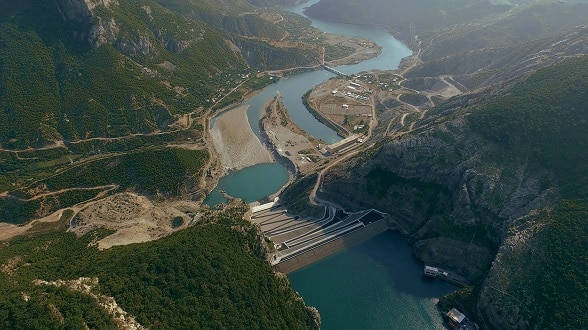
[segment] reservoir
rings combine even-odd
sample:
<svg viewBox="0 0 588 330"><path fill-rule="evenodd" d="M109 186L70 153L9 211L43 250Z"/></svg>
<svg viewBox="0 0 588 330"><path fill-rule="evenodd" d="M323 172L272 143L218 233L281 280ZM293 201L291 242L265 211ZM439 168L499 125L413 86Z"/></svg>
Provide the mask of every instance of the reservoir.
<svg viewBox="0 0 588 330"><path fill-rule="evenodd" d="M445 294L457 290L455 286L438 280L424 279L423 274L423 264L412 256L411 249L405 238L396 232L387 231L381 234L288 275L294 290L300 294L308 305L317 307L321 315L323 329L442 329L442 321L435 307L436 300ZM249 123L256 135L260 137L259 124L263 105L274 97L278 90L282 96L282 100L296 124L308 133L328 144L341 140L334 131L320 123L307 110L300 99L309 90L335 75L324 70L320 70L288 76L267 87L240 105L249 105L247 113ZM288 173L279 163L257 165L232 173L220 179L217 189L210 194L205 201L209 205L215 205L226 200L218 190L250 202L269 196L279 190L288 180ZM319 21L311 19L312 25L326 32L367 38L372 40L382 47L381 56L353 65L340 66L335 69L348 74L353 74L371 69L392 70L397 68L401 59L411 54L410 50L380 27L360 26ZM303 4L286 9L303 15L303 8L319 1L312 0Z"/></svg>
<svg viewBox="0 0 588 330"><path fill-rule="evenodd" d="M293 121L302 129L314 137L329 144L342 140L336 132L319 122L306 108L302 102L302 97L308 90L336 75L325 70L317 70L317 71L305 72L285 77L273 84L266 87L252 97L247 99L237 106L248 105L248 121L255 134L260 138L259 122L264 104L271 100L279 90L282 97L282 101L287 108ZM309 18L313 26L329 33L367 38L375 42L382 47L382 52L379 56L357 64L340 66L336 69L347 74L354 74L371 69L392 70L397 68L402 58L411 55L411 50L394 38L386 31L380 27L364 26L337 23L325 22ZM222 178L217 188L206 198L205 203L211 206L215 205L226 200L219 191L219 188L231 196L242 198L247 201L253 201L273 194L288 181L288 176L274 174L281 172L282 165L274 163L253 166L254 169L243 169L249 173L259 173L255 180L268 183L267 185L259 185L253 196L249 194L250 188L245 185L232 184L233 179L241 181L241 171L233 172ZM304 8L318 2L318 0L312 0L303 4L285 9L303 15ZM267 175L255 168L262 168L269 171Z"/></svg>
<svg viewBox="0 0 588 330"><path fill-rule="evenodd" d="M387 231L371 239L355 245L345 250L288 275L292 286L303 298L306 304L318 308L322 322L321 328L326 330L333 329L443 329L442 321L435 307L436 300L443 295L456 290L455 286L436 279L431 279L423 277L423 265L412 256L411 248L404 237L397 232Z"/></svg>
<svg viewBox="0 0 588 330"><path fill-rule="evenodd" d="M220 191L228 192L233 197L240 198L249 203L262 199L273 193L278 191L288 180L289 174L287 169L277 163L268 163L252 166L230 174L220 179L216 189L209 194L205 200L206 205L213 206L227 201Z"/></svg>

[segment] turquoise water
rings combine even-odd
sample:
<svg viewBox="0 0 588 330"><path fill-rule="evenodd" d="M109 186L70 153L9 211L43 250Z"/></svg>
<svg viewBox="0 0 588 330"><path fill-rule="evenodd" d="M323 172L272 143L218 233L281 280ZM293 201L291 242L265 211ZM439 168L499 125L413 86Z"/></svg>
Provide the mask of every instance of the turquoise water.
<svg viewBox="0 0 588 330"><path fill-rule="evenodd" d="M247 113L249 124L256 135L260 138L259 122L264 104L271 100L278 91L294 122L305 131L314 137L322 140L329 145L342 139L336 133L336 132L319 122L306 108L302 102L302 96L309 90L335 75L325 70L319 70L288 76L265 88L255 95L236 106L249 105ZM313 26L330 33L365 37L374 41L382 47L382 54L375 58L356 64L337 67L337 69L348 74L352 74L371 69L396 69L402 58L410 55L411 51L387 32L379 27L363 26L325 22L311 19ZM221 187L222 183L206 198L206 204L213 206L226 200L217 189L222 189L231 196L243 198L247 201L254 201L274 193L287 182L288 177L284 175L274 176L270 181L262 172L258 172L261 176L251 180L268 183L268 187L252 190L249 185L241 185L240 171L229 174L221 179L229 189ZM303 8L318 1L311 1L301 5L285 9L302 15ZM244 170L249 175L256 175L252 170ZM267 194L261 196L260 191ZM237 183L227 183L233 181Z"/></svg>
<svg viewBox="0 0 588 330"><path fill-rule="evenodd" d="M457 289L452 285L436 280L425 279L422 274L424 265L413 257L406 239L396 232L386 232L378 236L288 275L294 289L299 292L307 304L317 307L321 313L322 329L442 329L441 319L435 308L436 299ZM333 143L340 140L336 133L316 120L306 109L300 99L308 90L334 76L331 72L321 70L288 76L265 88L254 96L244 101L241 105L248 105L248 122L259 138L259 121L263 105L274 97L277 90L280 94L293 119L303 130L327 143ZM353 65L336 67L340 71L351 74L372 69L392 70L397 68L402 58L410 55L411 51L381 28L324 22L312 19L312 25L327 32L368 38L382 46L382 54L376 58ZM249 202L264 198L278 191L288 180L288 173L280 164L262 164L229 174L221 179L217 188ZM213 206L226 200L219 191L215 190L205 200L206 204ZM318 2L314 0L287 10L302 14L303 8Z"/></svg>
<svg viewBox="0 0 588 330"><path fill-rule="evenodd" d="M204 203L210 206L213 206L227 201L219 190L226 192L230 196L243 199L247 203L253 202L264 198L276 192L288 181L289 173L284 167L277 163L267 163L253 166L230 174L220 179L216 189L205 199Z"/></svg>
<svg viewBox="0 0 588 330"><path fill-rule="evenodd" d="M456 286L437 280L423 277L423 264L414 258L406 239L396 232L388 231L302 269L288 275L293 288L302 296L306 304L317 307L321 315L322 329L443 329L442 322L435 307L435 303L438 297L456 290Z"/></svg>
<svg viewBox="0 0 588 330"><path fill-rule="evenodd" d="M373 41L382 47L382 53L378 56L369 60L361 62L357 64L338 66L337 70L341 71L347 74L355 74L360 72L374 69L387 70L392 70L397 69L401 59L411 55L412 51L402 43L394 38L384 29L378 26L358 25L329 22L319 20L309 17L304 14L304 8L308 7L320 1L318 0L312 0L287 9L301 15L311 20L312 26L329 33L336 34L367 38Z"/></svg>

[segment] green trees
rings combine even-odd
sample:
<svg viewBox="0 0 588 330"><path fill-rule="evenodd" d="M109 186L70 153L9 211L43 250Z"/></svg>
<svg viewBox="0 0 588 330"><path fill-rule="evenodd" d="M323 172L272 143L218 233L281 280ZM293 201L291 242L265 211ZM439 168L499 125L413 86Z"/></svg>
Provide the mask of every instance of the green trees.
<svg viewBox="0 0 588 330"><path fill-rule="evenodd" d="M0 264L9 265L10 273L0 271L0 323L5 329L22 327L30 329L78 327L84 323L93 328L107 329L113 327L113 321L92 297L74 290L46 285L33 285L32 280L74 280L82 277L99 278L99 285L91 289L94 293L113 297L125 311L136 317L139 323L152 329L251 328L257 329L280 328L302 329L311 327L312 319L303 303L291 289L286 279L276 277L268 263L254 255L259 239L255 228L241 218L244 208L236 208L218 215L208 214L203 217L204 223L154 242L116 247L102 252L87 246L89 242L106 234L96 231L78 239L71 233L56 232L32 239L22 238L6 243L0 254Z"/></svg>
<svg viewBox="0 0 588 330"><path fill-rule="evenodd" d="M493 97L476 109L466 118L475 131L496 142L499 149L497 153L516 155L522 159L526 158L557 173L564 198L588 198L588 178L585 174L588 169L588 155L585 151L585 145L588 141L588 92L588 57L585 56L543 69L516 84L514 87Z"/></svg>
<svg viewBox="0 0 588 330"><path fill-rule="evenodd" d="M12 191L9 196L0 198L0 219L7 222L20 223L26 222L35 216L40 217L55 211L93 198L102 191L119 191L131 189L149 196L154 196L158 195L170 197L179 196L190 187L199 180L202 169L208 159L209 155L206 151L198 150L188 150L177 148L162 148L160 149L144 149L126 154L109 156L86 162L70 168L43 180L39 180L22 189ZM35 193L30 194L31 189L35 191L46 191L46 196L33 199Z"/></svg>
<svg viewBox="0 0 588 330"><path fill-rule="evenodd" d="M59 104L58 84L54 74L55 69L50 52L43 44L42 40L34 33L20 31L13 26L2 24L0 28L0 64L2 76L0 82L0 109L3 109L1 117L5 118L7 123L11 123L10 128L0 126L0 134L10 141L1 141L13 146L21 148L32 145L42 145L42 137L39 130L31 130L30 127L38 127L40 122L50 123L55 122L54 115L57 111Z"/></svg>

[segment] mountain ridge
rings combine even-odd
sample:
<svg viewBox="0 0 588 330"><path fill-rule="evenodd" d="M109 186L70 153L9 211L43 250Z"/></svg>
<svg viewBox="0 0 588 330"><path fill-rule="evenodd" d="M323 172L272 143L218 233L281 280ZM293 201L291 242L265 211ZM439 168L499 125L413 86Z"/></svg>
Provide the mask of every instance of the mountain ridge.
<svg viewBox="0 0 588 330"><path fill-rule="evenodd" d="M451 300L470 315L476 315L485 327L496 328L549 327L555 323L573 328L584 322L572 312L582 293L581 283L561 279L559 286L574 287L574 303L562 304L556 313L553 309L567 297L550 291L549 302L542 302L506 287L502 288L520 300L519 304L485 306L497 298L495 292L479 281L491 281L486 274L513 273L519 263L511 260L511 264L492 260L497 253L506 256L512 252L507 247L517 236L514 227L532 226L532 214L556 209L568 221L580 221L564 205L586 205L585 155L582 146L588 143L586 113L588 70L588 56L570 59L482 91L455 97L431 109L409 134L383 144L371 152L371 156L361 155L339 165L324 180L319 197L348 207L352 210L373 207L390 214L415 247L415 254L425 262L456 271L474 283L475 293L469 304L457 299ZM545 283L534 279L533 274L516 275L518 286L527 279L535 285L524 285L535 297L540 296ZM550 269L547 265L554 265L555 260L541 259L532 269ZM551 221L549 225L536 230L550 236L557 222ZM567 268L584 277L581 264ZM561 243L568 249L581 242L576 238L573 243ZM574 225L585 231L586 221ZM540 322L533 317L539 314L544 315ZM500 284L494 283L493 287L502 290ZM526 246L519 238L518 246ZM575 261L566 259L565 264Z"/></svg>

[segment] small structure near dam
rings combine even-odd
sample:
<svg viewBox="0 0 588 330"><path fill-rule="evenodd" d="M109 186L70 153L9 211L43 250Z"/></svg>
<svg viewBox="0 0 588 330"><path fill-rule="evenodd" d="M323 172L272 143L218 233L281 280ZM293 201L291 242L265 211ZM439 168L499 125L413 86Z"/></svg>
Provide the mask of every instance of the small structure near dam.
<svg viewBox="0 0 588 330"><path fill-rule="evenodd" d="M273 242L277 250L271 260L275 270L284 273L288 273L301 268L354 244L370 238L391 228L388 214L372 209L362 211L354 213L347 213L332 206L325 207L325 213L321 219L305 219L287 214L287 210L281 206L275 204L270 207L256 207L255 212L252 208L251 221L259 225L264 234Z"/></svg>

